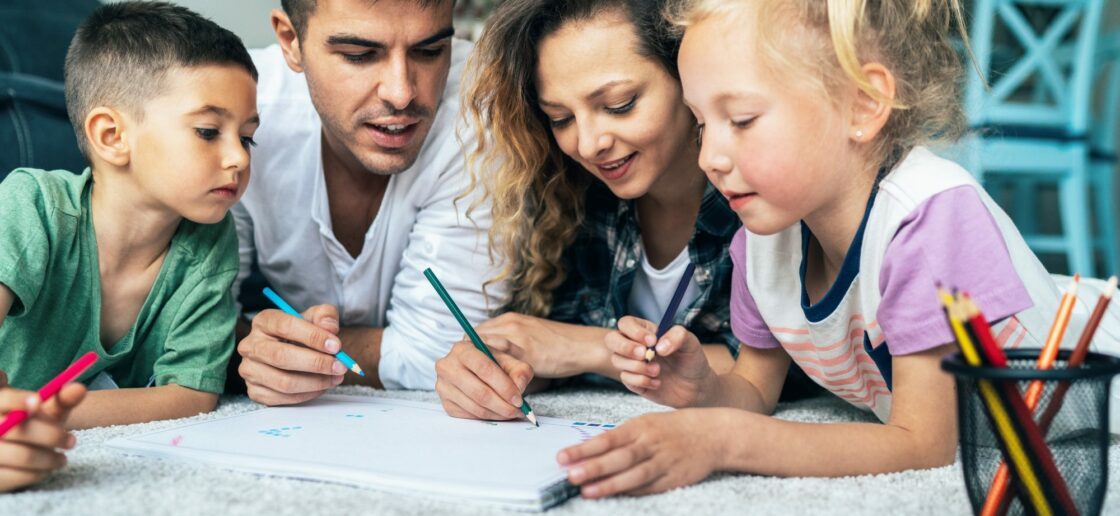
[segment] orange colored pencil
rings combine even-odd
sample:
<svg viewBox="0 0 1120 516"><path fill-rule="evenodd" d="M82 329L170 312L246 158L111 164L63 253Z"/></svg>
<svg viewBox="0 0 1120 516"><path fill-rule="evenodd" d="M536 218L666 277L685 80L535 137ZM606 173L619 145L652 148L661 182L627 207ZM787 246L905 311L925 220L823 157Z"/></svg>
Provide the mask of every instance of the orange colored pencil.
<svg viewBox="0 0 1120 516"><path fill-rule="evenodd" d="M1076 293L1079 285L1080 275L1076 273L1061 299L1060 306L1037 362L1037 370L1047 370L1052 368L1057 356L1074 307L1076 302ZM1036 380L1029 385L1025 398L1028 406L1032 410L1036 407L1044 386L1043 382Z"/></svg>

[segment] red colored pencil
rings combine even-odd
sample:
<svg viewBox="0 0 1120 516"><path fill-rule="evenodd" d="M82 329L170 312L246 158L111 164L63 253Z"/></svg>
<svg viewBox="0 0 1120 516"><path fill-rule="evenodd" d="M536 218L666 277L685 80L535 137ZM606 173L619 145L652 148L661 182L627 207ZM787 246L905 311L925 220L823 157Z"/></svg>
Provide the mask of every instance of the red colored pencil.
<svg viewBox="0 0 1120 516"><path fill-rule="evenodd" d="M40 400L45 401L54 396L68 383L75 379L98 360L98 355L92 351L86 353L57 376L45 384L38 392ZM28 416L27 410L12 410L0 424L0 437L7 433L10 429L25 421Z"/></svg>

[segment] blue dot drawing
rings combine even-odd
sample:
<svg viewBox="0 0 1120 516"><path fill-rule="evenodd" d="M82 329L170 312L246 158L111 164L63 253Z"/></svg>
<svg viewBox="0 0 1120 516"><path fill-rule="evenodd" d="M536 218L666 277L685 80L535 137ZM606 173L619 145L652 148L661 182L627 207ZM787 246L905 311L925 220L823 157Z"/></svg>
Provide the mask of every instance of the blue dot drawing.
<svg viewBox="0 0 1120 516"><path fill-rule="evenodd" d="M588 423L587 426L592 427L597 427L602 426L598 423Z"/></svg>
<svg viewBox="0 0 1120 516"><path fill-rule="evenodd" d="M575 422L574 421L573 426L584 426L588 424L584 422L583 422Z"/></svg>
<svg viewBox="0 0 1120 516"><path fill-rule="evenodd" d="M609 429L614 428L617 426L614 424L603 424L601 427Z"/></svg>
<svg viewBox="0 0 1120 516"><path fill-rule="evenodd" d="M286 438L291 436L290 432L302 429L301 425L291 427L283 427L263 430L259 430L258 433L269 437L277 437Z"/></svg>
<svg viewBox="0 0 1120 516"><path fill-rule="evenodd" d="M348 418L353 418L358 419L363 418L366 416L363 414L346 414L345 417Z"/></svg>

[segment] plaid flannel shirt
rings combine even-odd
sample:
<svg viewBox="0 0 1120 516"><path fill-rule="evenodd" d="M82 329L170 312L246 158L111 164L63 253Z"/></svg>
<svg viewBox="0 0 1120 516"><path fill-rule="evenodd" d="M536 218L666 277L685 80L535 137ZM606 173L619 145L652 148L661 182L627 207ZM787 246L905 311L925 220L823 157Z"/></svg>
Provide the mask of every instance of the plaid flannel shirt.
<svg viewBox="0 0 1120 516"><path fill-rule="evenodd" d="M642 243L634 202L617 199L604 185L596 183L587 192L586 215L576 240L563 254L567 276L564 282L554 293L554 303L549 318L557 321L608 328L616 327L618 319L628 314L628 301L635 273L641 265ZM701 293L673 323L685 327L696 335L701 343L721 343L727 345L733 356L737 356L739 343L730 326L730 295L732 264L728 247L741 222L718 191L709 183L704 193L694 232L688 244L689 258L696 266L694 277Z"/></svg>

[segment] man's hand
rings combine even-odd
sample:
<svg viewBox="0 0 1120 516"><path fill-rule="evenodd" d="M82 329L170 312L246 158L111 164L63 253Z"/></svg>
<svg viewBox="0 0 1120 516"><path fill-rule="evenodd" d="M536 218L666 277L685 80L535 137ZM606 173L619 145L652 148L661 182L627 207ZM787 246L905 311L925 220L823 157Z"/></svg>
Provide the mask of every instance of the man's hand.
<svg viewBox="0 0 1120 516"><path fill-rule="evenodd" d="M342 382L347 368L333 356L341 349L340 330L337 308L331 305L317 305L303 312L304 319L288 315L278 310L264 310L254 317L250 334L240 342L237 349L242 358L238 372L245 381L249 397L256 402L268 405L285 405L301 403L316 398Z"/></svg>

